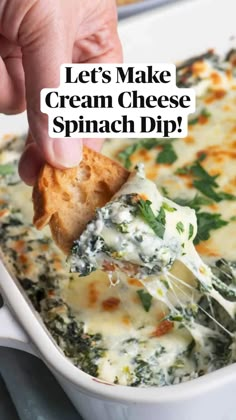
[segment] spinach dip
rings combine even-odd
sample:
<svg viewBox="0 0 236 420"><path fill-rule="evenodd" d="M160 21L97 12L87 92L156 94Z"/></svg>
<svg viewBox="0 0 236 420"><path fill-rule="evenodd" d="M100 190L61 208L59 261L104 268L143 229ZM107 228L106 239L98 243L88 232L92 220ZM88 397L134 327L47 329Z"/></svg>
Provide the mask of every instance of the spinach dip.
<svg viewBox="0 0 236 420"><path fill-rule="evenodd" d="M183 63L177 70L178 85L195 87L197 96L197 109L195 114L190 115L188 136L183 139L110 140L105 142L103 153L118 160L131 170L143 162L145 174L133 172L134 181L146 182L159 190L157 204L149 191L126 191L109 203L109 225L105 208L98 211L106 229L115 226L121 243L132 225L130 240L134 240L136 217L142 225L143 234L148 232L148 237L136 241L142 252L137 253L130 247L130 253L126 258L115 244L111 235L100 234L108 247L98 249L105 251L108 274L95 269L103 267L86 258L82 249L75 242L74 255L81 251L81 260L71 258L66 263L64 256L54 244L48 231L40 232L31 225L32 215L31 189L22 183L17 174L17 163L24 143L23 139L6 136L0 140L0 246L5 259L62 351L77 366L93 376L112 383L133 386L163 386L188 381L232 363L236 360L235 346L236 272L236 66L235 52L231 51L223 60L211 52ZM118 267L132 258L133 265L127 267L127 274L116 275L113 264L115 258ZM185 255L190 255L189 246L195 250L197 273ZM69 264L76 272L82 261L79 270L85 277L69 272ZM154 243L158 251L153 259L150 253ZM175 233L166 248L165 243L171 233Z"/></svg>

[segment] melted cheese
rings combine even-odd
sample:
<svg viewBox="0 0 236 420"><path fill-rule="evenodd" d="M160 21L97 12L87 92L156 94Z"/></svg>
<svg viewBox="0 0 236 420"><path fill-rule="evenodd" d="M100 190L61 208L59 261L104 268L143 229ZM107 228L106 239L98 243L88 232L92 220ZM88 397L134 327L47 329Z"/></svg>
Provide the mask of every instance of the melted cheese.
<svg viewBox="0 0 236 420"><path fill-rule="evenodd" d="M194 211L187 207L182 207L161 195L153 182L145 178L143 172L140 167L137 172L133 173L112 200L103 208L97 210L96 218L90 222L80 238L76 243L70 259L70 263L72 272L88 273L96 268L112 271L109 267L113 264L129 275L135 274L137 278L164 272L169 269L175 260L179 258L184 254L189 242L194 238L197 232L197 224ZM149 200L151 210L155 216L162 210L164 212L165 222L163 238L156 234L146 220L137 213L137 204L132 202L132 197L144 198L144 202Z"/></svg>
<svg viewBox="0 0 236 420"><path fill-rule="evenodd" d="M197 85L198 103L198 109L207 106L210 116L207 120L198 124L189 126L189 134L187 138L176 141L173 145L179 159L171 165L154 164L158 147L151 150L139 150L130 157L133 165L144 162L147 177L155 181L158 187L166 187L170 196L174 197L192 197L196 194L189 176L179 176L175 174L176 169L189 164L198 158L200 152L206 152L206 158L202 164L205 169L212 175L219 174L217 181L221 190L235 194L236 181L236 156L235 152L236 142L236 128L235 111L236 101L235 78L228 78L226 74L220 75L218 86L212 86L212 63L207 63L207 71L204 75L205 79ZM206 261L211 262L218 258L224 257L227 261L235 261L236 239L236 222L231 221L225 226L218 230L213 230L209 240L200 243L196 248ZM185 266L175 263L172 269L172 274L185 283L187 282L196 287L195 276L201 280L203 284L211 282L211 275L208 268L192 247L188 252L188 258L181 258ZM204 211L212 213L220 213L225 220L229 220L236 215L236 201L223 201L214 205L206 205L202 207ZM188 331L200 345L202 353L208 337L213 334L211 330L194 324ZM109 156L114 158L122 150L133 142L133 140L117 140L105 143L104 152ZM215 290L211 290L211 295L214 300L218 300L226 309L233 319L235 315L235 303L227 302ZM154 285L150 284L153 279L149 279L149 285L145 284L151 294L156 296L156 278L153 278ZM186 286L181 285L182 289L187 295L187 300L191 294L194 301L200 297L194 297L194 292ZM215 89L224 90L224 95L213 95ZM170 332L166 339L176 344ZM204 269L208 276L201 276ZM149 195L150 200L154 201L153 196ZM116 289L112 288L113 294ZM179 288L177 284L177 294ZM189 269L183 268L187 266Z"/></svg>
<svg viewBox="0 0 236 420"><path fill-rule="evenodd" d="M82 270L89 265L93 269L99 268L112 274L113 267L117 267L115 272L118 280L128 281L126 276L135 275L139 279L151 296L165 304L170 311L176 314L175 306L181 304L182 310L186 310L184 304L190 304L190 294L185 292L184 300L182 288L178 291L174 289L172 280L173 276L169 276L169 269L177 259L194 275L201 285L204 295L217 301L228 313L234 320L236 312L236 303L227 300L214 288L213 281L214 277L212 271L202 260L194 247L193 242L197 232L197 223L195 213L192 209L180 206L161 195L152 181L146 179L140 166L136 172L132 173L128 180L116 194L111 202L102 209L97 211L96 219L89 223L85 231L76 243L76 250L72 255L70 262L72 272ZM162 239L155 234L145 219L140 217L136 212L132 214L133 208L127 205L126 197L132 196L145 197L151 204L152 211L155 216L164 208L165 220L165 231ZM207 331L195 323L193 319L189 322L184 319L181 321L192 335L196 342L203 343L203 335ZM120 231L119 227L126 223L126 231ZM179 223L181 223L181 230L177 229ZM106 244L104 250L101 240ZM191 305L198 304L192 300ZM191 235L189 229L192 225Z"/></svg>

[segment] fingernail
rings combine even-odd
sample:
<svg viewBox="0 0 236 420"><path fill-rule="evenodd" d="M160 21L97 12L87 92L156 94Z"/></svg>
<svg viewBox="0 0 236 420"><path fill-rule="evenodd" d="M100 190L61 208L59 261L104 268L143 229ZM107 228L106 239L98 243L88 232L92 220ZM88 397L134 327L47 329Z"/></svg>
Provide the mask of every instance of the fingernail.
<svg viewBox="0 0 236 420"><path fill-rule="evenodd" d="M56 164L65 168L68 168L76 166L79 164L82 158L82 140L80 139L70 138L62 139L64 138L53 139L53 152L55 163Z"/></svg>
<svg viewBox="0 0 236 420"><path fill-rule="evenodd" d="M104 139L84 139L83 142L84 144L90 148L91 148L97 151L100 151L103 143L104 141Z"/></svg>

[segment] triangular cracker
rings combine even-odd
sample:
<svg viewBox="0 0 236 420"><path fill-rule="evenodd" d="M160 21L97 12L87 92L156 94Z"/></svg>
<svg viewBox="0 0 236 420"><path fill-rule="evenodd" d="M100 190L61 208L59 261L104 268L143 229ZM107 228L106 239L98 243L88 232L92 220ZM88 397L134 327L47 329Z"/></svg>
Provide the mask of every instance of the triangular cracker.
<svg viewBox="0 0 236 420"><path fill-rule="evenodd" d="M121 187L129 176L129 172L123 167L116 162L96 152L89 148L84 147L83 152L83 159L78 167L63 170L54 168L47 164L43 166L33 190L34 218L33 223L38 229L42 229L45 225L49 224L51 229L52 235L58 246L67 254L70 252L74 240L78 239L87 224L94 216L96 208L104 206Z"/></svg>

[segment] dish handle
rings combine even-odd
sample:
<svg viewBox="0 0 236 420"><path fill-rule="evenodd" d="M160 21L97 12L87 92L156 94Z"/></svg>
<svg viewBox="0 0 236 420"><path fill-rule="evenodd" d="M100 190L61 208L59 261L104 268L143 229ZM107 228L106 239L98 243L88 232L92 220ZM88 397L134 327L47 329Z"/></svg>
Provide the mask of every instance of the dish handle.
<svg viewBox="0 0 236 420"><path fill-rule="evenodd" d="M36 351L33 345L30 341L29 338L23 329L17 321L12 313L6 304L4 302L4 306L0 307L0 346L13 348L25 351L34 355L37 355Z"/></svg>

